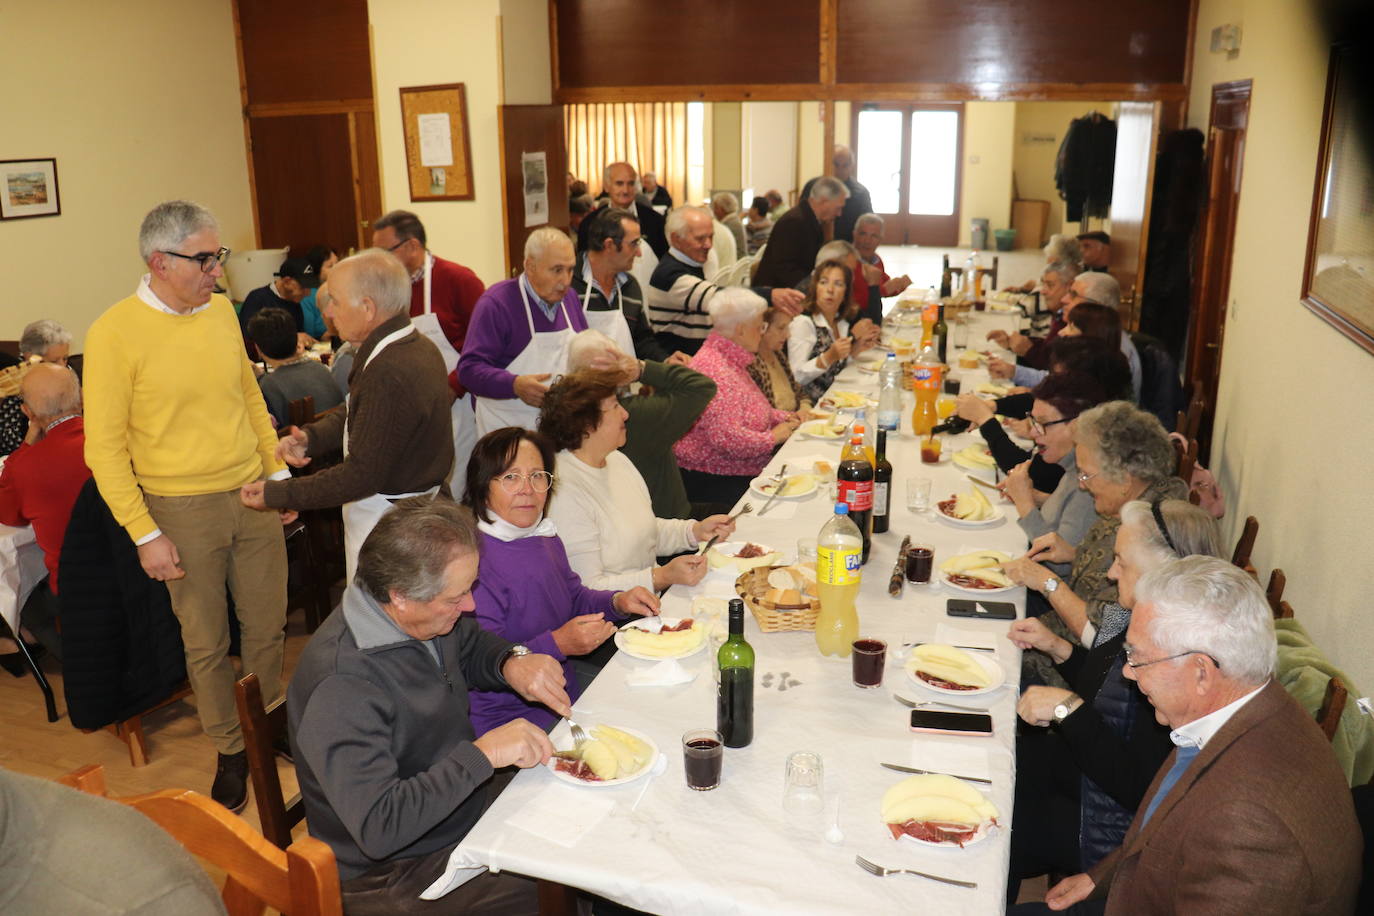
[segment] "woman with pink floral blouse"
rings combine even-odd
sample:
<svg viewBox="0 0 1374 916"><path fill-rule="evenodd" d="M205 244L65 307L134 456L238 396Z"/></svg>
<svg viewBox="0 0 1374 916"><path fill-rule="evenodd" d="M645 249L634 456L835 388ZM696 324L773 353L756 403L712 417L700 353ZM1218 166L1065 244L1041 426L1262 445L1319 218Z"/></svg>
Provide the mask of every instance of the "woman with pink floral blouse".
<svg viewBox="0 0 1374 916"><path fill-rule="evenodd" d="M750 480L760 474L776 447L790 436L801 420L800 415L773 408L747 370L757 353L764 330L765 301L747 288L729 288L716 294L709 308L714 327L691 362L691 368L710 377L717 384L717 394L689 432L674 447L689 500L708 514L728 511L748 487Z"/></svg>

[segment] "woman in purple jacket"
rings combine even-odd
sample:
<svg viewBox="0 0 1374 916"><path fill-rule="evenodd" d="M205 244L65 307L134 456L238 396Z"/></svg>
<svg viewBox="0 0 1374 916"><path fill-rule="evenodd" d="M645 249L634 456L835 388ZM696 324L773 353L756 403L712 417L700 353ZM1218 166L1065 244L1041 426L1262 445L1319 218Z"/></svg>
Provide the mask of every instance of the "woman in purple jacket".
<svg viewBox="0 0 1374 916"><path fill-rule="evenodd" d="M658 613L658 599L642 586L619 592L588 589L572 569L554 524L543 516L554 482L554 450L546 438L523 428L507 427L490 432L476 443L467 471L465 502L476 514L481 539L479 577L473 591L478 622L485 629L536 652L550 655L561 661L569 695L575 702L581 691L570 660L599 648L617 629L610 620ZM471 718L479 734L522 716L548 730L558 719L551 711L509 692L490 692L470 690Z"/></svg>

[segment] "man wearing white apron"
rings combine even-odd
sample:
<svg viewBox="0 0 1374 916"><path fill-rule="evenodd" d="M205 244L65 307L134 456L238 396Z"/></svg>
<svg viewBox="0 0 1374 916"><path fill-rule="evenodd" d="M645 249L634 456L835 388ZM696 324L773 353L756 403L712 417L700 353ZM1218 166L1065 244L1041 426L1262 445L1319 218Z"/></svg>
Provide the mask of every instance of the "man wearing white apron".
<svg viewBox="0 0 1374 916"><path fill-rule="evenodd" d="M456 368L475 306L485 288L481 280L467 267L436 256L428 250L425 228L417 216L410 211L394 210L377 219L373 225L373 245L390 251L403 263L411 278L410 316L414 327L433 342L443 357L454 399L451 411L455 457L450 483L456 498L460 493L469 457L477 439L475 415L471 398L458 380Z"/></svg>
<svg viewBox="0 0 1374 916"><path fill-rule="evenodd" d="M344 461L315 474L288 480L252 483L242 488L241 497L246 506L303 509L343 506L347 582L352 582L360 547L372 528L394 501L410 496L446 492L446 480L453 462L449 391L442 358L436 347L413 326L406 313L410 296L408 275L398 260L379 249L370 249L340 262L331 274L329 312L340 335L358 348L344 410L326 414L303 429L294 427L278 441L277 454L292 466L303 467L314 457L343 449Z"/></svg>
<svg viewBox="0 0 1374 916"><path fill-rule="evenodd" d="M644 250L638 220L630 212L616 208L604 208L591 217L593 224L588 231L588 248L579 257L573 283L584 310L589 328L601 332L613 341L622 353L634 355L642 359L663 360L670 355L658 342L644 315L642 288L633 271Z"/></svg>
<svg viewBox="0 0 1374 916"><path fill-rule="evenodd" d="M479 300L468 331L458 371L461 384L476 396L477 436L511 425L535 430L544 396L555 376L565 372L568 346L574 334L589 327L572 283L575 261L572 242L558 229L546 225L533 231L525 243L524 272L518 277L493 284Z"/></svg>

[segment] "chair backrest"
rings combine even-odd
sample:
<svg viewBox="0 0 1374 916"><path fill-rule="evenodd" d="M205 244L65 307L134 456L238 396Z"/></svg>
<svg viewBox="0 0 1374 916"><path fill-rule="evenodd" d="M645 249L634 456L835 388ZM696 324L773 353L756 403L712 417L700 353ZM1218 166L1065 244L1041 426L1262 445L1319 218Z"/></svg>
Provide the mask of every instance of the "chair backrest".
<svg viewBox="0 0 1374 916"><path fill-rule="evenodd" d="M1192 478L1197 459L1198 449L1197 440L1190 440L1186 449L1179 453L1175 475L1189 485L1191 493Z"/></svg>
<svg viewBox="0 0 1374 916"><path fill-rule="evenodd" d="M308 395L289 402L288 411L291 425L302 427L315 420L315 408L313 396Z"/></svg>
<svg viewBox="0 0 1374 916"><path fill-rule="evenodd" d="M1233 553L1232 564L1253 573L1254 569L1251 563L1251 559L1259 528L1259 524L1255 516L1249 516L1244 523L1242 531Z"/></svg>
<svg viewBox="0 0 1374 916"><path fill-rule="evenodd" d="M1334 740L1348 697L1348 691L1341 683L1339 678L1332 677L1328 682L1324 698L1316 716L1317 723L1329 740Z"/></svg>
<svg viewBox="0 0 1374 916"><path fill-rule="evenodd" d="M1286 583L1286 576L1280 568L1275 568L1271 572L1266 589L1266 597L1272 609L1275 619L1281 619L1285 616L1282 612L1284 603L1281 599ZM1291 606L1289 612L1287 616L1291 616Z"/></svg>
<svg viewBox="0 0 1374 916"><path fill-rule="evenodd" d="M207 797L189 790L170 789L143 795L114 800L134 808L158 824L192 854L223 870L227 876L221 897L230 916L258 916L266 905L288 916L342 916L341 893L335 857L326 844L307 835L283 851L252 830L244 821ZM58 781L94 795L106 795L102 769L96 764L79 769Z"/></svg>
<svg viewBox="0 0 1374 916"><path fill-rule="evenodd" d="M289 800L284 798L276 767L274 745L277 740L286 738L288 727L285 698L277 700L270 708L264 706L257 674L250 673L235 683L235 694L253 791L264 836L282 850L292 845L291 828L305 818L304 804L299 792Z"/></svg>

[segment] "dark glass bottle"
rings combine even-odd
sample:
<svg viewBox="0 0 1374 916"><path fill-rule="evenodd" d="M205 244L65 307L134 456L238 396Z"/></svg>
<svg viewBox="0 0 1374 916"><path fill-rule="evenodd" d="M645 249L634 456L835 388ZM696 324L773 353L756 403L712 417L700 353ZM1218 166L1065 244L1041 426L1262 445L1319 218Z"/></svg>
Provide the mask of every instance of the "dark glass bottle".
<svg viewBox="0 0 1374 916"><path fill-rule="evenodd" d="M718 651L719 680L717 710L717 728L726 747L745 747L752 742L754 727L754 704L753 700L755 653L743 636L744 618L744 603L740 598L730 599L728 612L729 635Z"/></svg>
<svg viewBox="0 0 1374 916"><path fill-rule="evenodd" d="M941 363L947 363L947 350L948 328L945 317L945 307L942 303L939 307L937 320L932 329L932 340Z"/></svg>
<svg viewBox="0 0 1374 916"><path fill-rule="evenodd" d="M893 466L885 457L887 430L879 429L877 433L876 448L876 464L874 468L872 531L875 534L888 532L890 523L891 485L893 474Z"/></svg>
<svg viewBox="0 0 1374 916"><path fill-rule="evenodd" d="M948 300L952 294L952 274L949 262L949 257L946 253L942 258L942 274L939 294L942 301Z"/></svg>

